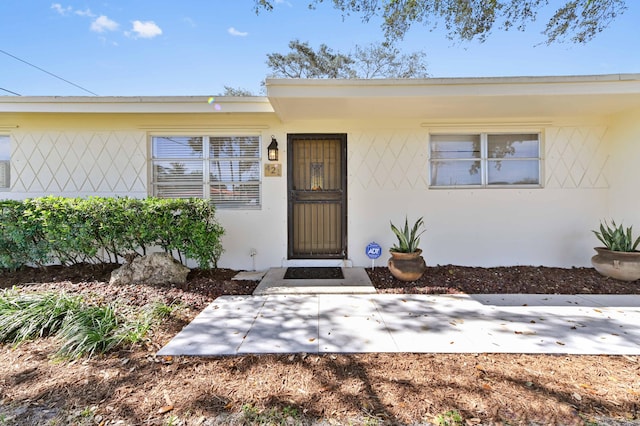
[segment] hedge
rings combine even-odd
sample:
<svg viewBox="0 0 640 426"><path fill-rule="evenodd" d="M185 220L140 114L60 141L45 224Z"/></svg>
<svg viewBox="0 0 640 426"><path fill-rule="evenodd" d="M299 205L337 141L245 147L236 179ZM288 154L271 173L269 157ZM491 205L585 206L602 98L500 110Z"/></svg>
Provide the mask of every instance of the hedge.
<svg viewBox="0 0 640 426"><path fill-rule="evenodd" d="M68 198L51 196L20 201L8 200L0 201L0 268L14 270L27 265L40 266L56 263L67 265L82 263L117 263L134 255L143 255L153 247L160 247L184 263L191 258L202 269L216 268L218 260L223 251L220 239L225 231L215 218L215 207L206 201L199 199L172 199L115 197Z"/></svg>

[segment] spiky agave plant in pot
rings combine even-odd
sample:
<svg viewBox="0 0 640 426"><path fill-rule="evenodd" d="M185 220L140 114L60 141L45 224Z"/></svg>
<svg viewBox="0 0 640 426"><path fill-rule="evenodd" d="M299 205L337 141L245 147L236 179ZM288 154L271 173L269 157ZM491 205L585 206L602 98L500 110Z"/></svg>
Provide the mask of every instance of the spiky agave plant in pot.
<svg viewBox="0 0 640 426"><path fill-rule="evenodd" d="M618 225L612 220L610 225L604 220L600 225L599 230L592 230L598 239L605 247L596 247L594 248L598 254L591 258L591 262L595 269L602 275L624 281L634 281L640 279L640 251L636 250L640 242L640 237L634 239L632 235L632 227L623 228L622 224Z"/></svg>
<svg viewBox="0 0 640 426"><path fill-rule="evenodd" d="M390 249L391 258L388 261L388 267L392 275L399 280L404 281L414 281L422 277L426 269L426 264L422 255L422 250L418 247L420 242L420 235L426 231L420 229L424 224L422 216L417 220L410 229L407 217L405 217L404 227L401 229L391 223L391 229L399 241Z"/></svg>

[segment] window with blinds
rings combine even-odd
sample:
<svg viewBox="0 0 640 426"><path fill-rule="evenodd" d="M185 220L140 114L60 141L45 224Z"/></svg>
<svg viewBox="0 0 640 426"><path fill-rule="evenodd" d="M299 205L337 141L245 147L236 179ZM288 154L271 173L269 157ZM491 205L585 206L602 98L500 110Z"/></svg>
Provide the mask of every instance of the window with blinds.
<svg viewBox="0 0 640 426"><path fill-rule="evenodd" d="M152 179L153 195L162 198L203 198L211 201L217 208L240 209L256 209L261 207L260 140L260 136L200 136L196 137L176 136L154 136L152 140Z"/></svg>
<svg viewBox="0 0 640 426"><path fill-rule="evenodd" d="M5 135L0 135L0 190L8 190L10 187L10 137Z"/></svg>

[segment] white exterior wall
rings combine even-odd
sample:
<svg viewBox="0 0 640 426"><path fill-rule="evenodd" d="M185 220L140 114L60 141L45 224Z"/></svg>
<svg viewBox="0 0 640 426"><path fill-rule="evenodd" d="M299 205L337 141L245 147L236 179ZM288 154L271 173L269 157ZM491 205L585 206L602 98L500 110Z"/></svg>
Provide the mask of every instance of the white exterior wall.
<svg viewBox="0 0 640 426"><path fill-rule="evenodd" d="M356 265L365 266L371 264L363 252L367 243L374 240L386 251L396 241L388 226L390 220L399 226L407 213L410 222L423 215L427 230L420 240L427 264L453 264L475 266L540 265L568 267L590 265L593 224L605 213L608 183L604 171L608 156L604 144L605 126L568 126L543 128L543 188L525 189L428 189L428 129L409 132L400 131L355 133L349 135L349 252ZM382 256L376 264L385 264L388 256ZM479 125L477 131L487 131ZM466 128L462 131L476 131Z"/></svg>
<svg viewBox="0 0 640 426"><path fill-rule="evenodd" d="M148 134L206 133L223 127L231 132L260 128L263 147L263 163L267 163L266 148L273 134L279 142L282 177L262 177L262 208L258 210L217 210L217 216L226 231L223 241L224 253L218 266L242 270L281 266L287 255L287 133L347 133L348 161L348 252L354 266L371 266L364 252L365 246L373 240L382 245L385 254L375 262L378 267L386 264L386 251L396 241L389 227L389 220L400 225L406 213L411 220L424 215L426 230L421 243L427 263L484 266L529 265L562 266L588 266L595 241L591 231L603 217L616 212L638 219L638 201L629 202L629 194L640 173L636 167L628 180L627 169L618 170L619 164L630 154L640 159L640 146L633 141L640 133L640 127L631 116L619 118L615 135L602 123L552 125L536 128L543 133L543 189L428 189L428 128L419 122L401 122L384 124L332 122L281 123L273 116L223 118L171 116L134 117L94 117L85 121L80 114L58 121L46 118L15 119L21 125L8 131L12 138L12 191L0 194L4 198L21 198L48 195L80 196L95 195L127 195L141 197L148 195ZM491 131L490 127L479 125L473 128L465 127L464 131ZM607 163L615 147L614 164ZM249 254L252 248L258 253L253 260Z"/></svg>
<svg viewBox="0 0 640 426"><path fill-rule="evenodd" d="M619 223L623 223L625 227L634 226L634 236L640 235L640 191L639 187L640 177L640 168L638 164L640 157L640 109L616 117L612 122L612 129L608 136L608 143L611 147L611 156L608 166L608 174L610 175L611 187L609 194L607 215L603 219L612 219Z"/></svg>

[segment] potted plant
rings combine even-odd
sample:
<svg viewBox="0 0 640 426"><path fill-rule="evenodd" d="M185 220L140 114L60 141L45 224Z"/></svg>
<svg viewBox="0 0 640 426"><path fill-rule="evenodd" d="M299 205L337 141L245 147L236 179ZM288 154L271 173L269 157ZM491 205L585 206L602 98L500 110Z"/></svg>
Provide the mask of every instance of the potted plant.
<svg viewBox="0 0 640 426"><path fill-rule="evenodd" d="M388 261L388 267L393 276L402 281L414 281L420 278L424 273L426 269L426 265L423 257L421 256L422 250L418 248L420 240L420 236L425 230L420 230L424 223L422 216L415 222L412 228L409 228L408 220L405 216L405 223L403 229L398 228L391 222L391 229L399 241L390 250L391 257Z"/></svg>
<svg viewBox="0 0 640 426"><path fill-rule="evenodd" d="M632 226L624 229L622 225L616 225L615 221L611 221L611 225L607 224L606 221L600 224L600 229L592 231L605 247L594 247L598 254L592 257L591 261L596 271L605 276L624 281L634 281L640 279L640 251L635 250L640 243L640 237L633 239L632 232Z"/></svg>

